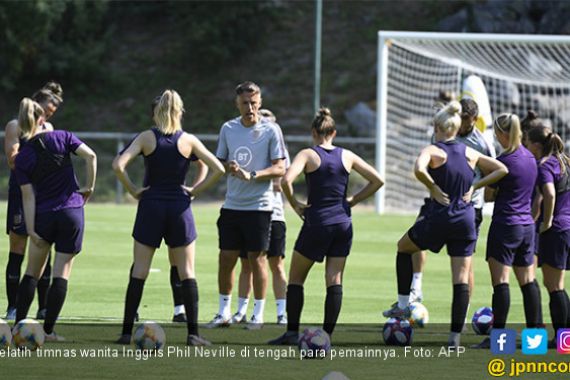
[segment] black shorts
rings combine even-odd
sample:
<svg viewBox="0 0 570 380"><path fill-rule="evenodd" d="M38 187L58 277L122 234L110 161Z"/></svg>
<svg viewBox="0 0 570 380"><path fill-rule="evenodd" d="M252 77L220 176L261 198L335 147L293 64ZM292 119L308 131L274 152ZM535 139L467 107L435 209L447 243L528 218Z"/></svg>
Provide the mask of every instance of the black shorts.
<svg viewBox="0 0 570 380"><path fill-rule="evenodd" d="M50 244L55 244L55 251L60 253L71 254L76 254L80 252L82 248L83 237L84 233L84 210L82 206L77 208L63 209L62 210L45 212L36 214L35 225L36 232L39 236Z"/></svg>
<svg viewBox="0 0 570 380"><path fill-rule="evenodd" d="M269 249L267 252L267 257L280 257L285 258L286 234L286 226L285 222L281 221L272 221L271 223L270 238ZM248 259L247 250L241 250L239 257L243 259Z"/></svg>
<svg viewBox="0 0 570 380"><path fill-rule="evenodd" d="M14 233L21 236L27 236L27 231L24 219L23 207L22 202L21 193L14 191L10 191L9 193L7 205L6 226L6 234Z"/></svg>
<svg viewBox="0 0 570 380"><path fill-rule="evenodd" d="M486 260L492 257L501 264L509 266L528 267L534 264L534 252L535 224L525 225L508 225L500 223L492 222L488 234L487 241Z"/></svg>
<svg viewBox="0 0 570 380"><path fill-rule="evenodd" d="M190 200L158 200L147 199L139 201L136 217L132 235L135 240L142 244L159 249L163 239L168 247L172 248L185 246L190 244L197 238L197 234L194 221Z"/></svg>
<svg viewBox="0 0 570 380"><path fill-rule="evenodd" d="M304 223L295 244L294 250L310 260L322 263L325 257L348 257L352 244L353 235L352 222L348 222L339 224L322 226L310 226Z"/></svg>
<svg viewBox="0 0 570 380"><path fill-rule="evenodd" d="M269 249L269 240L271 221L271 211L266 211L232 210L222 208L217 223L219 238L219 249L225 250L253 252L266 251Z"/></svg>

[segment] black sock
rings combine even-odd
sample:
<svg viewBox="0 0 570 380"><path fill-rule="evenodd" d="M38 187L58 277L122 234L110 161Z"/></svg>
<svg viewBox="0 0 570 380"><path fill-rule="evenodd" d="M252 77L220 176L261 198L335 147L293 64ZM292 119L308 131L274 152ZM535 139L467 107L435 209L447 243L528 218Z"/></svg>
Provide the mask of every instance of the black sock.
<svg viewBox="0 0 570 380"><path fill-rule="evenodd" d="M554 291L549 293L550 297L550 302L549 304L552 321L552 325L556 334L557 330L565 326L568 313L566 302L566 297L563 290Z"/></svg>
<svg viewBox="0 0 570 380"><path fill-rule="evenodd" d="M567 317L566 318L566 328L570 327L570 299L565 289L564 292L563 290L565 296L566 302Z"/></svg>
<svg viewBox="0 0 570 380"><path fill-rule="evenodd" d="M469 302L469 288L468 284L460 283L462 284L454 284L453 287L452 316L451 314L451 332L461 333L465 322L465 319Z"/></svg>
<svg viewBox="0 0 570 380"><path fill-rule="evenodd" d="M16 308L16 299L18 291L19 281L20 283L21 268L24 257L24 255L10 252L6 269L6 289L8 305L8 308Z"/></svg>
<svg viewBox="0 0 570 380"><path fill-rule="evenodd" d="M300 318L303 307L304 301L304 290L302 285L290 284L287 287L286 300L286 304L287 316L288 320L287 331L298 332L300 327Z"/></svg>
<svg viewBox="0 0 570 380"><path fill-rule="evenodd" d="M538 305L538 315L537 324L540 325L544 325L543 316L542 304L542 300L540 286L536 278L533 282L537 290L538 294L538 301L537 299Z"/></svg>
<svg viewBox="0 0 570 380"><path fill-rule="evenodd" d="M412 258L410 254L398 252L396 260L397 281L398 287L398 295L409 295L413 276L413 269Z"/></svg>
<svg viewBox="0 0 570 380"><path fill-rule="evenodd" d="M47 334L51 334L56 321L63 306L66 297L68 284L68 280L61 278L54 278L51 286L50 286L47 298L47 310L44 325L44 330Z"/></svg>
<svg viewBox="0 0 570 380"><path fill-rule="evenodd" d="M24 275L20 284L19 283L17 298L16 309L16 322L17 322L26 318L31 304L33 300L38 281L33 277L28 275Z"/></svg>
<svg viewBox="0 0 570 380"><path fill-rule="evenodd" d="M198 289L196 279L186 279L180 283L180 287L179 289L182 294L187 317L187 326L189 335L198 335Z"/></svg>
<svg viewBox="0 0 570 380"><path fill-rule="evenodd" d="M38 306L39 310L45 309L47 308L48 290L50 285L51 275L51 253L48 257L46 266L44 271L38 282L37 288L38 298Z"/></svg>
<svg viewBox="0 0 570 380"><path fill-rule="evenodd" d="M334 285L327 287L327 292L325 304L325 309L323 329L331 336L336 325L341 308L342 303L343 291L342 285Z"/></svg>
<svg viewBox="0 0 570 380"><path fill-rule="evenodd" d="M185 304L184 297L181 290L181 283L177 267L175 266L171 266L170 271L170 281L172 293L173 298L174 306Z"/></svg>
<svg viewBox="0 0 570 380"><path fill-rule="evenodd" d="M529 328L533 328L537 327L539 318L539 302L540 294L535 282L534 281L521 286L523 298L523 302L525 314L526 326Z"/></svg>
<svg viewBox="0 0 570 380"><path fill-rule="evenodd" d="M130 278L126 294L123 324L123 328L122 335L131 335L134 324L135 315L138 309L142 296L145 280L132 277Z"/></svg>
<svg viewBox="0 0 570 380"><path fill-rule="evenodd" d="M492 299L492 306L494 319L493 322L493 328L500 329L504 329L506 324L508 314L510 306L510 291L508 283L501 283L493 287L494 289Z"/></svg>

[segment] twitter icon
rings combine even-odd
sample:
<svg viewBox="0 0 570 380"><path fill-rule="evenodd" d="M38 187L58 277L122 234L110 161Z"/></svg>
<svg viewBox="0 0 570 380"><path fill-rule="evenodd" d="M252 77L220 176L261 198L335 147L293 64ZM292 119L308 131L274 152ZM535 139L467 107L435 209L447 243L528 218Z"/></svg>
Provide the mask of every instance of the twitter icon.
<svg viewBox="0 0 570 380"><path fill-rule="evenodd" d="M548 333L546 329L540 328L531 328L529 329L523 329L521 339L522 337L522 350L523 354L532 355L542 355L547 353L548 347Z"/></svg>

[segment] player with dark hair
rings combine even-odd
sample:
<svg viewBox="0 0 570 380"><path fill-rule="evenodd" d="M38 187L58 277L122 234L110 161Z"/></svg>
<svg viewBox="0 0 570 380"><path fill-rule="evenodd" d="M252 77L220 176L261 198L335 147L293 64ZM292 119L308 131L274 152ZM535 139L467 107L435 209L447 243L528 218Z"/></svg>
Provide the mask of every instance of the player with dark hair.
<svg viewBox="0 0 570 380"><path fill-rule="evenodd" d="M502 114L493 123L495 135L504 151L497 159L508 168L509 173L498 182L485 188L485 201L495 201L492 221L488 235L486 257L489 267L493 288L492 306L494 318L493 328L505 329L510 303L509 276L512 267L522 292L527 327L536 328L539 321L539 290L536 280L534 262L534 222L531 212L531 199L537 176L536 158L521 144L522 133L518 117L513 114ZM475 348L490 348L490 338L486 338Z"/></svg>
<svg viewBox="0 0 570 380"><path fill-rule="evenodd" d="M124 152L114 159L113 168L118 178L132 196L139 200L137 214L133 230L134 246L134 261L126 294L122 334L117 343L130 344L135 315L141 300L145 281L148 275L154 253L164 239L168 247L169 254L178 270L187 318L187 344L193 346L211 345L198 334L198 289L195 277L194 266L196 230L191 208L191 199L200 194L214 184L224 173L223 166L196 137L182 131L181 121L184 110L182 100L175 90L165 90L154 109L154 120L157 126L140 134ZM204 161L213 172L210 177L193 188L184 185L192 153ZM126 168L131 161L140 154L144 155L146 172L144 187L140 189L131 182L126 172Z"/></svg>
<svg viewBox="0 0 570 380"><path fill-rule="evenodd" d="M540 226L542 223L542 212L541 208L542 200L542 195L536 186L535 186L532 197L532 205L531 210L535 226L534 262L535 274L538 267L538 258L539 234ZM536 111L529 109L526 116L521 121L522 143L528 150L528 141L527 137L530 130L536 127L542 127L545 125L543 120L539 118ZM536 278L535 279L535 284L539 291L538 294L538 309L539 307L538 326L544 326L543 320L542 301L540 287Z"/></svg>
<svg viewBox="0 0 570 380"><path fill-rule="evenodd" d="M384 182L374 168L357 155L352 152L333 145L333 141L336 136L335 122L328 108L321 108L314 118L311 129L314 146L298 153L282 181L283 191L294 210L304 222L296 242L289 272L289 283L287 289L287 331L268 344L281 345L297 344L300 319L304 301L304 283L314 263L326 260L325 278L327 290L323 328L330 336L333 332L340 312L342 301L342 278L347 258L350 252L353 236L351 217L351 208L372 195L382 186ZM347 191L350 173L353 169L368 181L365 187L353 196L347 196ZM304 172L308 188L308 203L302 203L294 196L293 181Z"/></svg>
<svg viewBox="0 0 570 380"><path fill-rule="evenodd" d="M226 197L217 222L219 237L219 270L218 274L219 306L218 312L207 326L211 328L226 326L231 322L231 296L233 285L233 271L241 251L246 251L253 276L254 304L254 312L246 328L257 329L262 327L264 320L263 316L267 286L267 262L265 253L269 248L269 236L273 204L272 179L283 176L285 169L285 147L281 133L275 123L260 117L259 112L262 103L261 90L255 83L249 81L239 84L236 88L236 104L241 116L225 122L220 131L216 156L224 162L228 173Z"/></svg>
<svg viewBox="0 0 570 380"><path fill-rule="evenodd" d="M409 303L412 274L412 254L423 249L428 249L437 253L445 245L451 260L453 291L451 330L448 342L449 346L459 347L461 333L465 320L469 299L469 289L468 282L471 265L471 259L477 239L474 209L470 199L474 191L496 182L508 173L506 167L501 163L455 140L461 125L461 105L457 102L452 102L436 113L434 121L436 143L424 148L417 158L414 171L417 178L430 192L431 200L427 205L424 213L402 237L398 243L396 266L398 291L398 304L390 312L389 317L406 317L410 315ZM488 174L473 184L476 167Z"/></svg>
<svg viewBox="0 0 570 380"><path fill-rule="evenodd" d="M97 163L95 153L72 133L65 131L46 131L40 129L41 118L44 113L43 108L31 99L26 98L21 101L18 123L25 143L21 146L15 161L15 171L17 180L21 188L25 221L30 241L27 268L18 289L16 312L16 322L26 318L38 280L45 266L51 245L55 245L55 258L53 266L53 280L48 292L44 328L47 340L64 340L52 331L66 298L68 281L76 254L81 251L84 227L84 216L83 207L94 190ZM73 152L86 162L86 187L79 189L70 156Z"/></svg>
<svg viewBox="0 0 570 380"><path fill-rule="evenodd" d="M521 121L522 141L525 145L527 135L530 130L531 129L538 126L544 125L543 121L539 118L537 113L533 109L527 110L527 114Z"/></svg>
<svg viewBox="0 0 570 380"><path fill-rule="evenodd" d="M537 185L542 196L542 202L543 218L540 227L538 262L542 269L544 284L550 294L550 312L555 335L559 328L570 327L570 300L564 286L564 280L565 270L570 269L570 159L564 153L564 144L560 137L549 128L544 126L537 126L528 130L527 139L528 148L539 162ZM557 339L553 339L550 343L551 347L555 345Z"/></svg>
<svg viewBox="0 0 570 380"><path fill-rule="evenodd" d="M9 236L10 251L6 271L6 288L8 304L6 316L6 320L14 320L16 316L16 297L20 280L21 269L27 244L28 237L23 214L22 199L20 188L17 183L14 170L14 164L15 158L21 146L25 142L22 138L22 132L18 124L18 120L14 119L7 123L5 128L4 147L8 164L11 170L10 174L8 194L6 232ZM43 88L34 93L31 99L42 106L43 112L39 123L41 130L52 131L53 127L47 120L55 113L62 102L63 91L58 83L48 82ZM47 294L50 282L51 272L51 261L49 256L45 269L38 283L38 306L37 319L44 319L46 310Z"/></svg>
<svg viewBox="0 0 570 380"><path fill-rule="evenodd" d="M266 254L272 276L273 289L276 303L277 324L287 324L286 311L286 297L287 281L285 271L285 258L286 228L281 183L281 178L275 178L272 180L273 200L273 210L271 216L270 241L268 250ZM231 324L241 323L246 321L247 308L249 301L249 297L252 285L252 273L246 251L240 251L240 258L241 268L238 283L239 294L237 311L232 317ZM276 124L276 117L269 109L260 109L259 112L261 117L265 118L274 123L276 127L280 129L279 125ZM287 168L290 162L288 151L285 150L286 155L285 159Z"/></svg>

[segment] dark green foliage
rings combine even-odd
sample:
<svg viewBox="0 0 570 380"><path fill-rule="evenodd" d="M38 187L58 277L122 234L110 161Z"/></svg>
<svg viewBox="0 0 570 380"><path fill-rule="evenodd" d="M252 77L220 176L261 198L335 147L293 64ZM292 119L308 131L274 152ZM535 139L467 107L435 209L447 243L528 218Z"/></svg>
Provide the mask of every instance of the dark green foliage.
<svg viewBox="0 0 570 380"><path fill-rule="evenodd" d="M218 2L192 2L182 7L174 2L169 5L173 22L179 27L180 34L187 48L187 52L192 51L192 55L201 59L195 61L202 67L208 67L232 60L239 60L239 54L245 52L257 45L264 35L269 23L276 16L272 8L260 1L248 1L244 2L228 1Z"/></svg>
<svg viewBox="0 0 570 380"><path fill-rule="evenodd" d="M45 78L66 76L75 79L88 80L93 77L97 77L101 57L105 51L106 37L108 30L103 21L108 7L107 1L90 2L66 0L55 1L36 0L16 2L0 2L0 57L0 69L1 73L0 86L5 90L12 90L23 81L30 81L37 78L45 82Z"/></svg>
<svg viewBox="0 0 570 380"><path fill-rule="evenodd" d="M228 60L237 58L240 51L256 44L263 35L264 27L272 18L271 2L191 2L169 1L145 2L124 2L61 0L33 0L0 2L0 87L4 90L14 90L22 81L31 82L36 78L41 82L48 78L64 78L71 81L81 81L86 86L111 76L105 62L106 55L114 53L108 51L111 38L115 38L114 32L126 24L137 23L159 25L159 31L172 32L178 39L172 43L177 53L169 57L183 61L189 60L195 68L207 68Z"/></svg>

